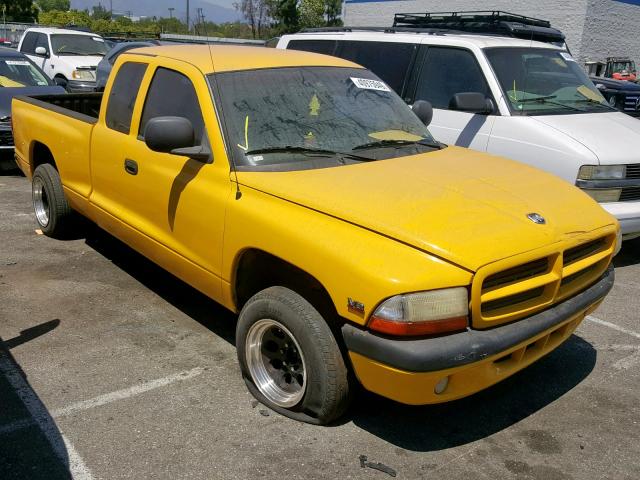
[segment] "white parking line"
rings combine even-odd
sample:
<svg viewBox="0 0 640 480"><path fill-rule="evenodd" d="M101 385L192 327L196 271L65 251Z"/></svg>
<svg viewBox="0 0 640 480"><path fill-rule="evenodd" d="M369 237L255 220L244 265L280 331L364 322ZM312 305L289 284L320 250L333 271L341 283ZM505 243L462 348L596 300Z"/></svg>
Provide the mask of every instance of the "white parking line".
<svg viewBox="0 0 640 480"><path fill-rule="evenodd" d="M34 420L35 424L39 427L56 456L67 466L73 478L79 480L92 480L93 476L74 447L59 431L53 420L42 403L13 363L7 356L0 353L0 371L8 381Z"/></svg>
<svg viewBox="0 0 640 480"><path fill-rule="evenodd" d="M178 373L162 378L143 383L135 386L95 397L87 400L78 402L62 408L51 411L54 418L70 415L74 413L110 403L119 400L128 398L176 382L193 378L201 374L205 370L199 366L190 370Z"/></svg>
<svg viewBox="0 0 640 480"><path fill-rule="evenodd" d="M29 412L32 418L15 421L10 424L0 427L0 435L9 433L25 428L37 425L45 436L55 454L64 464L68 464L69 470L75 480L92 480L93 476L74 446L58 429L53 419L66 416L123 399L129 398L169 384L193 378L204 372L203 367L198 367L144 383L128 388L102 395L83 401L77 402L62 408L54 410L50 413L32 390L14 364L5 356L0 353L0 371L7 379Z"/></svg>
<svg viewBox="0 0 640 480"><path fill-rule="evenodd" d="M605 321L589 315L589 316L585 317L587 320L600 325L605 326L610 328L627 334L636 338L640 339L640 333L635 332L631 330L626 329L615 324L610 322Z"/></svg>
<svg viewBox="0 0 640 480"><path fill-rule="evenodd" d="M113 402L119 400L129 398L169 384L193 378L201 374L205 370L201 367L197 367L190 370L181 372L159 379L147 382L128 388L102 395L83 401L77 402L62 408L54 410L49 414L51 418L57 418L67 416L80 411L86 410ZM0 427L0 435L7 434L39 423L35 415L29 410L34 418L30 419L22 419ZM49 417L49 415L42 406L45 417Z"/></svg>

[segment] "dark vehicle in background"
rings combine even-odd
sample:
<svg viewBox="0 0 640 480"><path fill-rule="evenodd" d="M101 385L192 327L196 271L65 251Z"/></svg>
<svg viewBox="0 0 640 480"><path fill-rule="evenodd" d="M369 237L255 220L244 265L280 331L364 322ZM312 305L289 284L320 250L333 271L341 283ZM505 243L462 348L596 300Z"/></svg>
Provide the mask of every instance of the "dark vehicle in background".
<svg viewBox="0 0 640 480"><path fill-rule="evenodd" d="M159 45L161 43L155 40L149 41L123 41L114 44L114 45L97 65L96 76L96 91L100 92L104 91L109 75L118 56L127 51L132 49ZM106 39L105 42L110 42L110 39Z"/></svg>
<svg viewBox="0 0 640 480"><path fill-rule="evenodd" d="M0 170L11 168L15 165L13 161L13 154L14 146L11 125L11 101L15 96L24 95L57 94L64 94L65 90L48 78L42 70L24 55L15 50L0 46Z"/></svg>
<svg viewBox="0 0 640 480"><path fill-rule="evenodd" d="M607 100L611 106L631 116L640 118L640 85L624 80L616 80L609 78L591 76L589 77Z"/></svg>

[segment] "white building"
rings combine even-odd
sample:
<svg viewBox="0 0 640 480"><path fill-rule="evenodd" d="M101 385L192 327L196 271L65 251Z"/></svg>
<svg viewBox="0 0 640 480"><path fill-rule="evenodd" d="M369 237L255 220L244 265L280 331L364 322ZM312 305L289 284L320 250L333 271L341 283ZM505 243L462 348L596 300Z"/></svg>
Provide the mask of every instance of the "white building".
<svg viewBox="0 0 640 480"><path fill-rule="evenodd" d="M628 56L640 65L640 0L573 0L569 1L543 0L445 0L345 0L343 21L346 26L392 26L394 13L407 13L482 10L500 10L547 20L566 35L566 41L574 57L583 62L589 60L603 60L609 56Z"/></svg>

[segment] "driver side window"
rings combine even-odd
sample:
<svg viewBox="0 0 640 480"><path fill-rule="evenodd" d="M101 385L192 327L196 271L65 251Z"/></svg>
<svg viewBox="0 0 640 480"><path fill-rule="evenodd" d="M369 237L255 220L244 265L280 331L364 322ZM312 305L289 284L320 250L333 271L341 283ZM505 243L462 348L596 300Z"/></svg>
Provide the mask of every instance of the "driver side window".
<svg viewBox="0 0 640 480"><path fill-rule="evenodd" d="M476 92L484 94L486 98L491 98L491 94L483 74L472 52L463 49L455 48L429 47L416 87L415 100L425 100L430 102L434 108L443 109L449 109L449 104L453 96L458 93L469 92Z"/></svg>
<svg viewBox="0 0 640 480"><path fill-rule="evenodd" d="M195 145L201 145L204 129L204 122L195 89L191 81L184 75L178 72L164 68L157 68L149 88L143 111L139 129L139 137L143 138L146 125L150 119L162 116L175 116L184 117L191 121L195 134Z"/></svg>

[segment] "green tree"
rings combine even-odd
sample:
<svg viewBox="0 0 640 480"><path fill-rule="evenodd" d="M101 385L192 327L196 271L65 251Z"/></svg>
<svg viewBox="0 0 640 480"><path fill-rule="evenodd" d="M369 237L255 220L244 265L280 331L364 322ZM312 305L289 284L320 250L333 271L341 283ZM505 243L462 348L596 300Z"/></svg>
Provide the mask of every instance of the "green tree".
<svg viewBox="0 0 640 480"><path fill-rule="evenodd" d="M38 10L32 0L0 0L0 11L5 10L6 21L23 22L33 22L38 20Z"/></svg>
<svg viewBox="0 0 640 480"><path fill-rule="evenodd" d="M326 24L324 16L325 8L325 0L301 0L299 7L300 26L304 28L322 27Z"/></svg>
<svg viewBox="0 0 640 480"><path fill-rule="evenodd" d="M343 23L340 17L342 9L342 0L325 0L325 10L327 21L327 26L341 26Z"/></svg>
<svg viewBox="0 0 640 480"><path fill-rule="evenodd" d="M93 19L98 20L102 19L107 20L111 20L111 14L109 10L108 10L99 3L97 6L93 6L91 15Z"/></svg>
<svg viewBox="0 0 640 480"><path fill-rule="evenodd" d="M269 0L269 15L275 22L275 34L293 33L299 30L300 24L300 17L298 9L297 0Z"/></svg>
<svg viewBox="0 0 640 480"><path fill-rule="evenodd" d="M68 11L70 8L70 0L36 0L36 4L39 9L44 12L48 12L53 10L62 11Z"/></svg>

